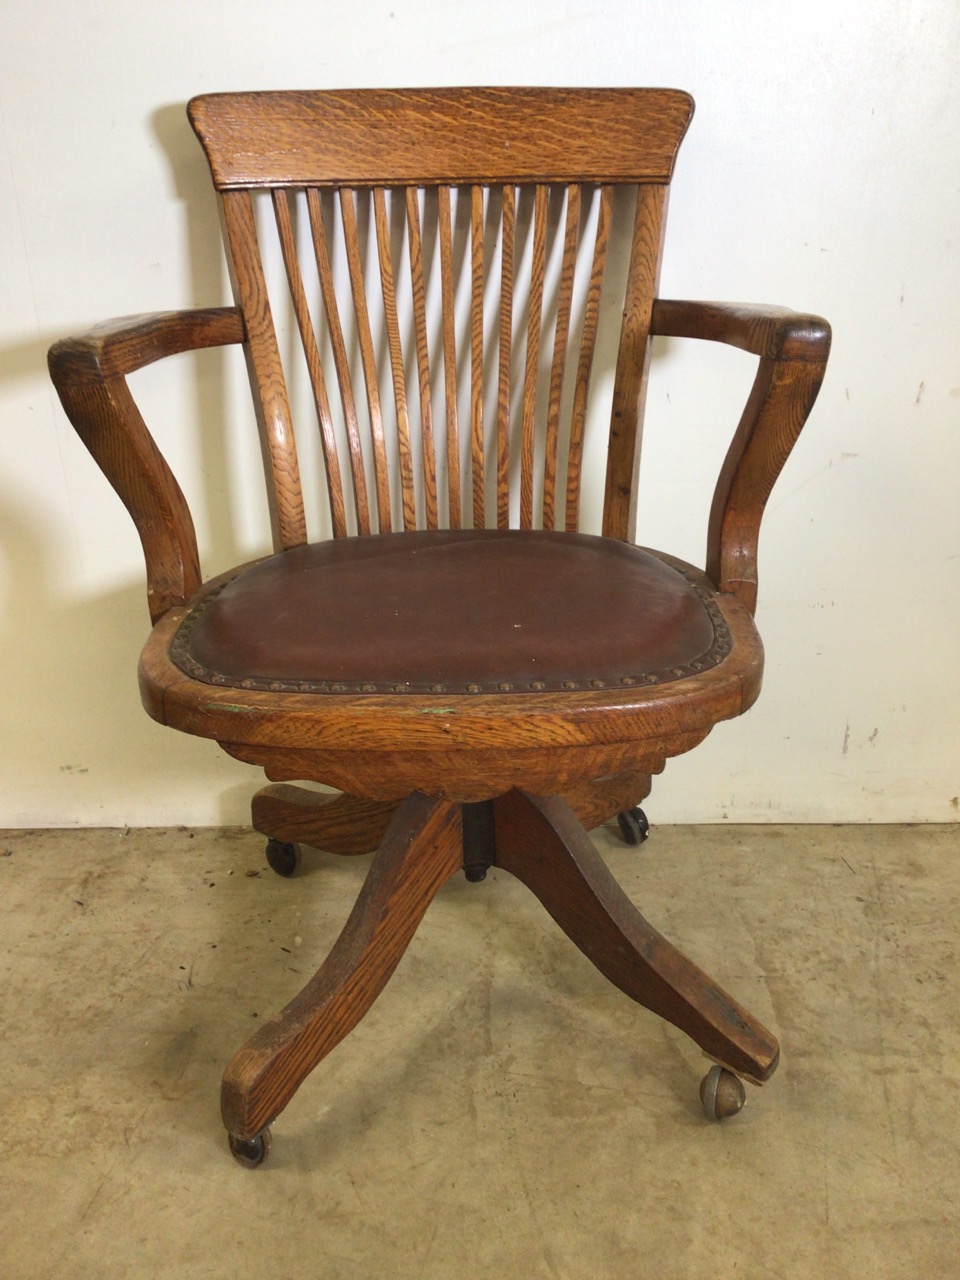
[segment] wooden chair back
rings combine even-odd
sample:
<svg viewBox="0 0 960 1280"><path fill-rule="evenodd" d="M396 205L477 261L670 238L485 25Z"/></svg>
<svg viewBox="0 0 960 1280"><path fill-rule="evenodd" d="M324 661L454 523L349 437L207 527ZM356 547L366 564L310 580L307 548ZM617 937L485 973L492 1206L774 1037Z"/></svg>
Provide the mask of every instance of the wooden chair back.
<svg viewBox="0 0 960 1280"><path fill-rule="evenodd" d="M297 387L308 389L320 428L328 529L334 536L437 527L579 528L588 390L604 320L614 332L615 374L609 379L610 425L602 529L609 537L629 538L648 357L650 320L660 258L666 194L677 151L694 107L687 94L669 90L440 89L391 91L219 94L196 98L188 108L219 193L232 286L245 323L247 353L266 467L275 545L280 550L308 541L307 514L294 426ZM627 254L611 253L611 230L627 205Z"/></svg>

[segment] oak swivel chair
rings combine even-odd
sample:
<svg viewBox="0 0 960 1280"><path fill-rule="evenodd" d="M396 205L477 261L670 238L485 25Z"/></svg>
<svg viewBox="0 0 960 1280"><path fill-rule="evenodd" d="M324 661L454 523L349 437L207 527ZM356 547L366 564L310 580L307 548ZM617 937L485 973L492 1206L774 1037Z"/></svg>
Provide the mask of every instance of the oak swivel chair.
<svg viewBox="0 0 960 1280"><path fill-rule="evenodd" d="M732 1115L743 1102L742 1080L766 1082L779 1060L776 1038L652 928L614 882L586 830L638 805L668 758L696 746L718 721L744 713L759 694L763 650L754 624L759 526L767 497L817 396L830 344L824 321L781 309L658 299L657 280L668 182L694 103L673 90L443 89L439 90L222 94L196 98L188 108L219 194L234 306L121 319L51 349L51 372L67 414L133 517L144 545L152 628L139 665L143 705L157 721L215 740L233 757L262 766L272 783L254 798L253 820L278 871L295 869L298 840L343 855L376 851L360 896L328 958L296 998L232 1058L222 1084L222 1115L234 1156L255 1166L267 1151L270 1125L311 1070L359 1021L385 985L438 888L459 869L477 881L494 865L522 879L572 940L617 987L686 1032L714 1063L700 1089L708 1115ZM173 352L242 344L259 425L276 553L205 582L186 500L135 407L124 375ZM704 571L631 542L648 353L654 335L723 341L760 357L756 380L715 485ZM608 422L601 536L580 532L581 478L589 473L585 437L593 422ZM290 783L326 783L340 791L333 799ZM311 418L316 465L301 468ZM610 352L606 377L590 376L597 352Z"/></svg>

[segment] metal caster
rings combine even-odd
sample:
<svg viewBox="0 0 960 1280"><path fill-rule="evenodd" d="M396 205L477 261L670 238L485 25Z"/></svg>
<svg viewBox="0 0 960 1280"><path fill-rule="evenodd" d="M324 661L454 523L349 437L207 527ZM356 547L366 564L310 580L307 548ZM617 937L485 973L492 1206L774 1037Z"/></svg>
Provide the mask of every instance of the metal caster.
<svg viewBox="0 0 960 1280"><path fill-rule="evenodd" d="M228 1134L228 1142L231 1153L239 1164L247 1168L255 1168L262 1164L271 1147L271 1134L268 1127L250 1139L240 1138L233 1134Z"/></svg>
<svg viewBox="0 0 960 1280"><path fill-rule="evenodd" d="M267 841L265 849L267 861L272 870L279 875L287 878L293 876L301 864L302 856L299 844L280 841L272 838Z"/></svg>
<svg viewBox="0 0 960 1280"><path fill-rule="evenodd" d="M700 1098L705 1116L712 1122L717 1122L737 1114L745 1104L745 1088L739 1077L717 1064L711 1068L703 1079L700 1086Z"/></svg>
<svg viewBox="0 0 960 1280"><path fill-rule="evenodd" d="M616 815L621 835L626 844L633 846L643 843L648 837L650 826L648 819L641 808L636 807Z"/></svg>

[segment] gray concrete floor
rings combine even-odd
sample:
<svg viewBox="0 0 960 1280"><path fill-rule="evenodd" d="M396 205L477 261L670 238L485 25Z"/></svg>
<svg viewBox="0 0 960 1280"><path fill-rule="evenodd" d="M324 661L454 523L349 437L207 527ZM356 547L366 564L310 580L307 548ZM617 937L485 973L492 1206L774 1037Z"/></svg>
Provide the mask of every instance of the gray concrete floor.
<svg viewBox="0 0 960 1280"><path fill-rule="evenodd" d="M706 1063L685 1037L606 985L520 884L495 871L482 886L452 881L434 903L398 971L365 1022L321 1064L274 1126L273 1152L261 1170L245 1171L229 1157L218 1121L218 1087L223 1066L259 1019L286 1003L324 956L358 891L368 860L312 855L304 875L284 882L266 868L260 839L245 831L7 832L0 839L5 966L0 1053L0 1273L5 1277L313 1277L617 1277L953 1277L960 1274L960 1018L956 958L960 910L960 827L660 827L640 850L622 848L614 831L596 834L614 872L647 917L780 1035L784 1060L769 1087L750 1091L745 1112L720 1127L704 1121L695 1095Z"/></svg>

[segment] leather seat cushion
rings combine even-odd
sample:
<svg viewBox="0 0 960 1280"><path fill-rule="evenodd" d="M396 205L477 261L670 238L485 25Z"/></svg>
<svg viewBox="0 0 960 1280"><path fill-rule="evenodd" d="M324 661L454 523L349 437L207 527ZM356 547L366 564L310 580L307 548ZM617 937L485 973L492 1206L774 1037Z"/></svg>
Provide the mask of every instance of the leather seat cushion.
<svg viewBox="0 0 960 1280"><path fill-rule="evenodd" d="M334 693L430 692L451 693L566 691L648 684L677 679L717 664L730 650L729 632L709 592L649 552L623 542L587 535L547 532L470 530L417 532L348 538L299 547L262 560L204 596L181 624L172 647L173 660L190 676L209 683L297 692Z"/></svg>

